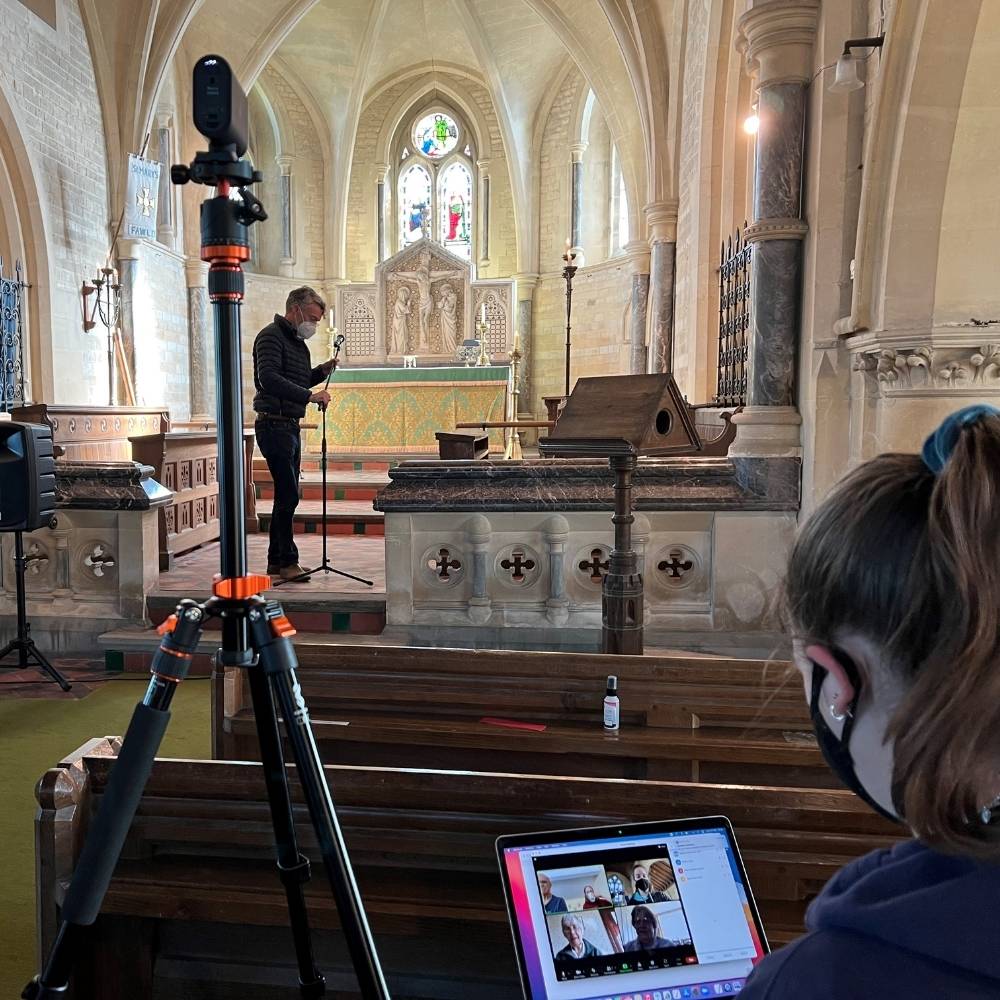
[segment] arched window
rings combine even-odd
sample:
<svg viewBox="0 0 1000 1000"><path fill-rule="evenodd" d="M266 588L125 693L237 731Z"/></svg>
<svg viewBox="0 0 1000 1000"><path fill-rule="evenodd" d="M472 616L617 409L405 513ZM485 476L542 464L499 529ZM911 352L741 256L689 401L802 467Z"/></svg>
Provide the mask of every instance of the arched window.
<svg viewBox="0 0 1000 1000"><path fill-rule="evenodd" d="M402 249L426 235L437 240L453 253L468 260L473 260L476 215L475 194L474 150L470 135L462 122L446 110L432 108L422 112L408 123L397 156L397 248Z"/></svg>
<svg viewBox="0 0 1000 1000"><path fill-rule="evenodd" d="M611 164L611 209L612 213L611 224L611 244L610 251L612 255L622 252L625 246L630 241L629 222L629 210L625 182L617 147L613 146Z"/></svg>
<svg viewBox="0 0 1000 1000"><path fill-rule="evenodd" d="M421 164L414 163L400 173L398 202L400 207L400 238L399 245L400 249L420 239L424 234L425 229L429 230L432 218L432 186L430 174Z"/></svg>

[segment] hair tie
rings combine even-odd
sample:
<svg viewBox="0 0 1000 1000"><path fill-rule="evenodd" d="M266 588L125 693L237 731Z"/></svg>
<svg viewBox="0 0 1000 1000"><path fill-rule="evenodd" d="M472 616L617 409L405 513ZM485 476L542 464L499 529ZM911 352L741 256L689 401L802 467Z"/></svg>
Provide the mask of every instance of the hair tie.
<svg viewBox="0 0 1000 1000"><path fill-rule="evenodd" d="M988 404L975 404L963 408L945 418L939 426L926 440L922 449L921 456L924 463L933 474L939 475L953 452L962 430L986 417L1000 416L1000 409Z"/></svg>

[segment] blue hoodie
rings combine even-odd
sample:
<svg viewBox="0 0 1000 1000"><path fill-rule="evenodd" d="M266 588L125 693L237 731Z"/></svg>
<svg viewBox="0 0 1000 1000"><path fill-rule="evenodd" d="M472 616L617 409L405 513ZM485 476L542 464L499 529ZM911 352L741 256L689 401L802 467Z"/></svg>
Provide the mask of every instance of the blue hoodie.
<svg viewBox="0 0 1000 1000"><path fill-rule="evenodd" d="M748 981L740 1000L850 1000L854 998L884 998L954 1000L1000 998L1000 867L941 854L913 840L890 849L873 852L844 867L829 883L809 907L806 918L807 934L761 962Z"/></svg>

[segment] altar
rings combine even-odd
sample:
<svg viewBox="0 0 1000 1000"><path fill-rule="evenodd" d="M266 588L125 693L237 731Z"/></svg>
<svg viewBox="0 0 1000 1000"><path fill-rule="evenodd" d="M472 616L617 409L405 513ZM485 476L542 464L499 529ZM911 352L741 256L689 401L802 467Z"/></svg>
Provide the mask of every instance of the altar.
<svg viewBox="0 0 1000 1000"><path fill-rule="evenodd" d="M504 420L506 414L511 371L507 364L478 367L450 366L416 368L343 368L336 372L329 386L331 398L327 414L328 450L335 454L372 454L429 455L437 453L436 431L454 431L459 422ZM321 426L308 431L307 446L312 452L320 448ZM503 430L493 430L490 437L491 450L502 451L504 446Z"/></svg>

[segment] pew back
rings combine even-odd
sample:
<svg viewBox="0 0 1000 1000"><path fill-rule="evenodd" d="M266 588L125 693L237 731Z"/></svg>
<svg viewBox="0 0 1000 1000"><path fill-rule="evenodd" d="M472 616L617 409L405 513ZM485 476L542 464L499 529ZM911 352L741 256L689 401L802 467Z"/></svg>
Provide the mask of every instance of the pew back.
<svg viewBox="0 0 1000 1000"><path fill-rule="evenodd" d="M299 678L326 762L400 766L417 766L675 780L730 781L821 787L836 787L812 739L800 682L786 663L691 656L605 656L593 654L308 644L298 645ZM257 753L252 706L244 673L232 671L215 679L214 755L230 759L256 759ZM601 708L607 674L617 674L622 704L621 731L609 735L603 729ZM506 728L481 722L488 717L544 726L544 731Z"/></svg>
<svg viewBox="0 0 1000 1000"><path fill-rule="evenodd" d="M744 851L748 871L772 944L800 933L805 904L843 863L871 849L893 843L899 832L847 792L402 769L327 767L327 771L367 909L394 996L446 1000L475 996L514 1000L520 995L493 847L499 834L720 813L730 816ZM76 996L118 1000L136 996L213 999L295 997L293 960L282 891L271 866L271 830L259 764L215 761L157 760L89 949L78 971ZM56 924L56 907L75 865L89 817L100 803L116 746L111 738L87 744L44 775L38 787L39 906L42 949L49 947ZM307 894L321 962L333 988L347 989L351 974L322 872L315 869ZM303 850L317 863L318 854L298 788L292 781Z"/></svg>

